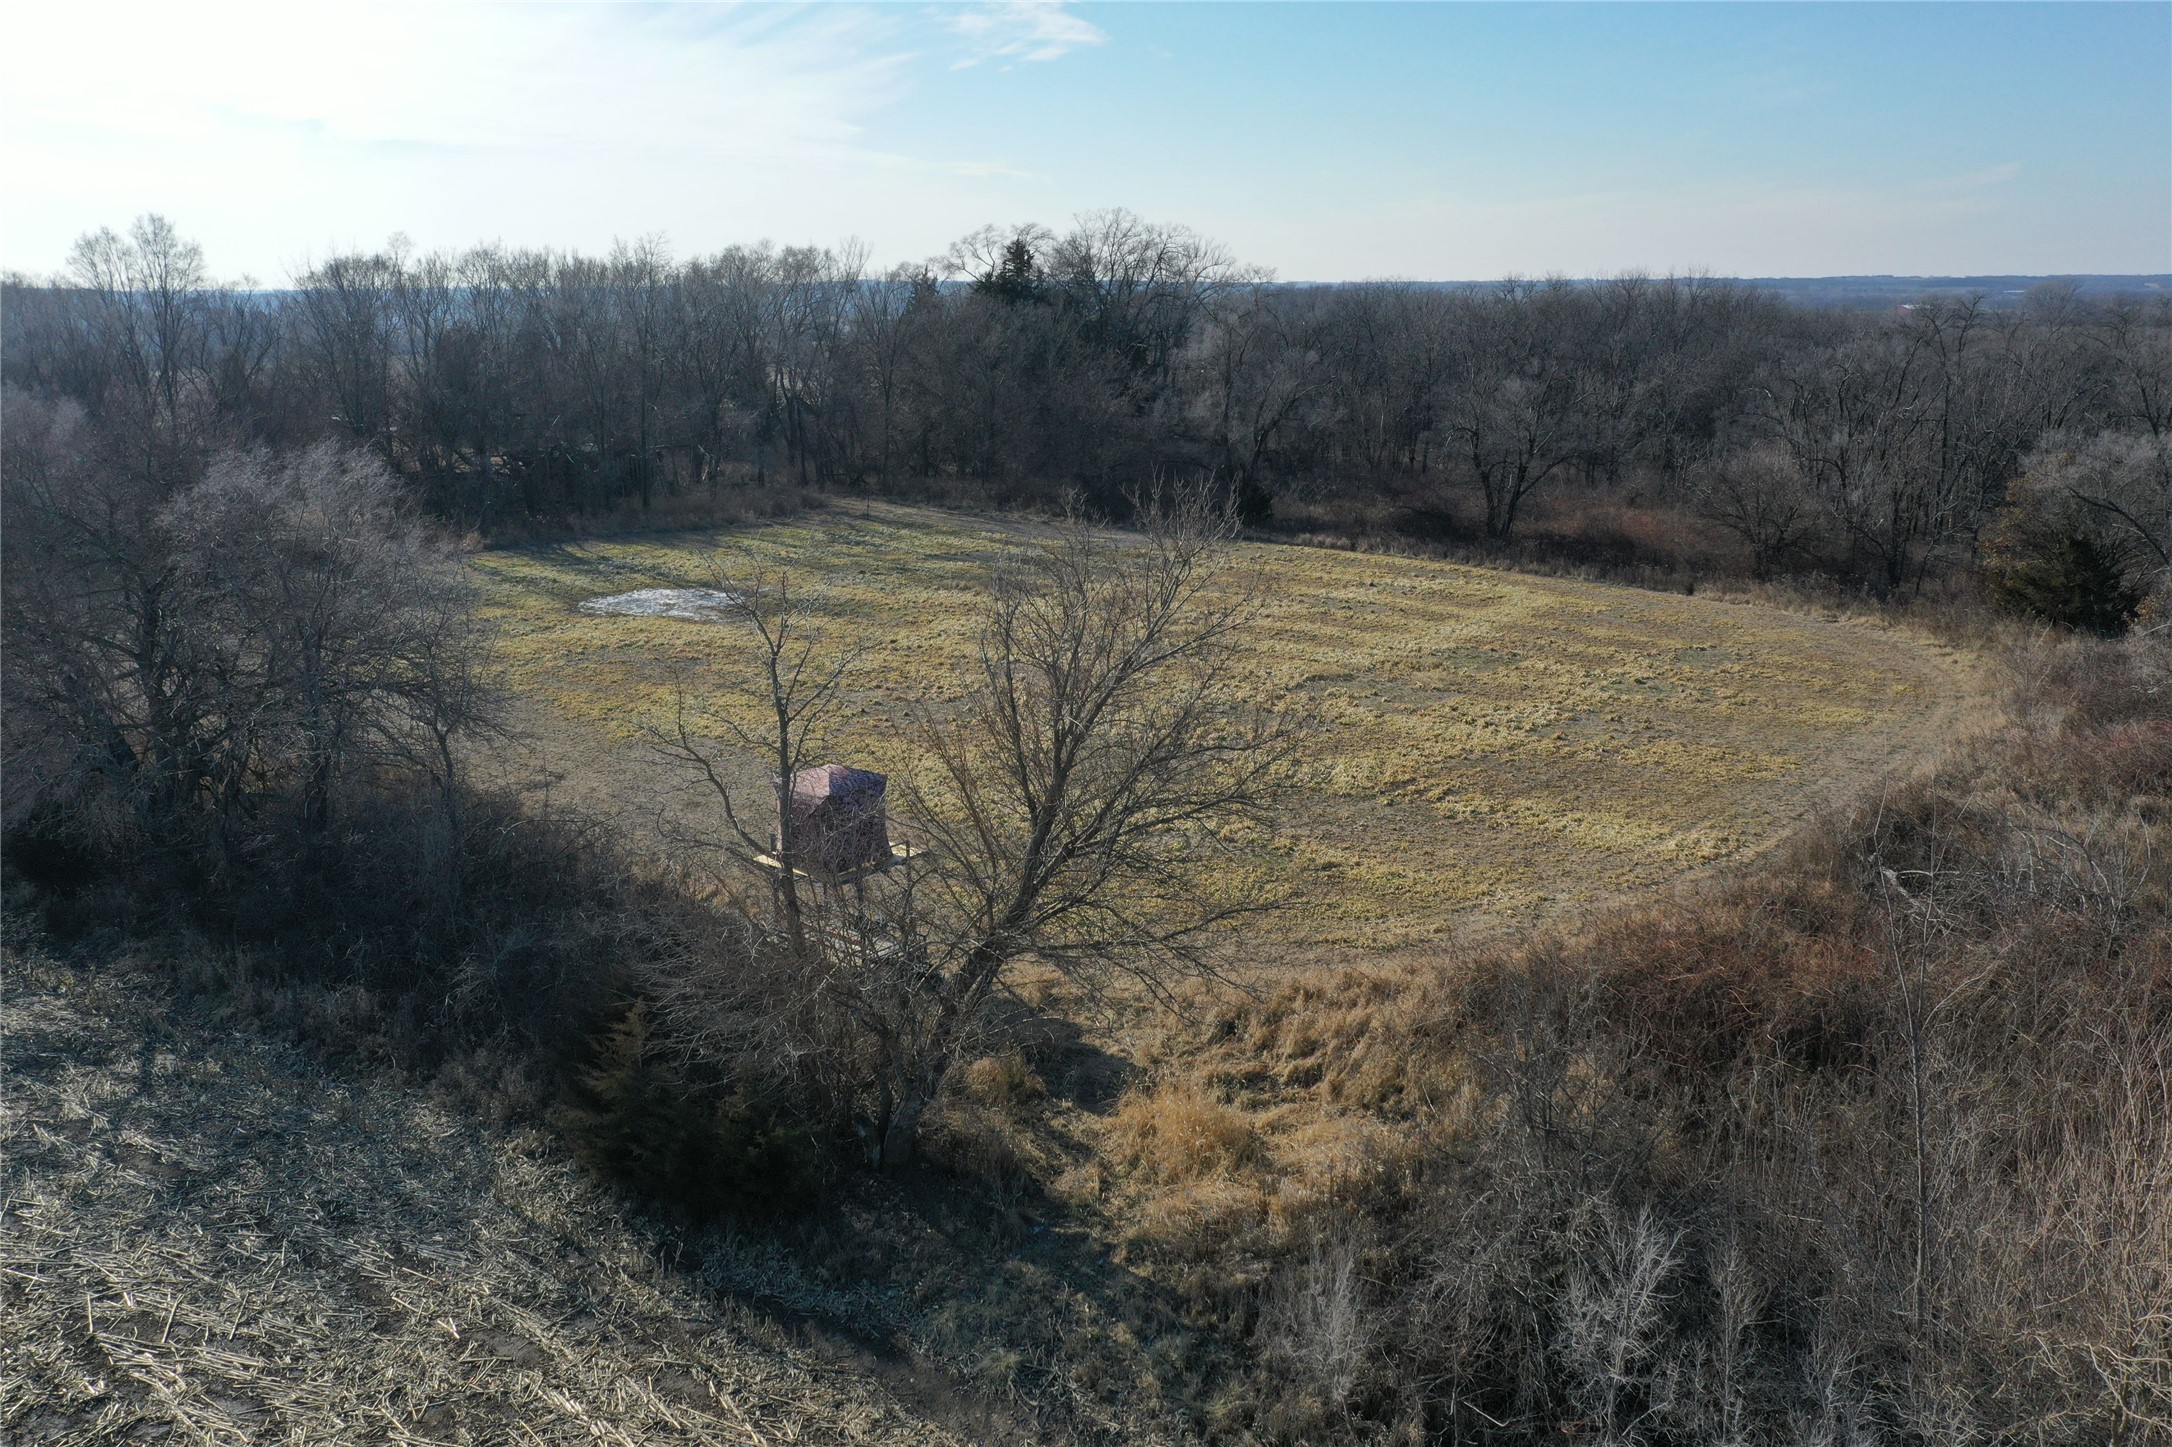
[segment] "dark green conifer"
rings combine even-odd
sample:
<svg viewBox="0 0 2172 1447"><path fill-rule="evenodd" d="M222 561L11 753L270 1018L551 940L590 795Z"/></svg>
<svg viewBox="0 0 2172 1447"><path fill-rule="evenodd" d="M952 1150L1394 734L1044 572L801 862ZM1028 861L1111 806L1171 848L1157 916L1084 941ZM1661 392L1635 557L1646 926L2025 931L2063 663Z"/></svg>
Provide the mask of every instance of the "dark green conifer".
<svg viewBox="0 0 2172 1447"><path fill-rule="evenodd" d="M974 292L1011 304L1039 303L1045 299L1045 283L1035 253L1023 237L1015 237L1007 244L996 271L974 283Z"/></svg>

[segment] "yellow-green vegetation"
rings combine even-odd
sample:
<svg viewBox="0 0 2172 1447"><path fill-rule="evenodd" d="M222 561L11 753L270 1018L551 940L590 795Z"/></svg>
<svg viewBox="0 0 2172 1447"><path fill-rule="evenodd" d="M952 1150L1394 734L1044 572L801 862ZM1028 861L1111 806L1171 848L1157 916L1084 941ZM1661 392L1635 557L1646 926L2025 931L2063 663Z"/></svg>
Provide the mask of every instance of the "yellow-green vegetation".
<svg viewBox="0 0 2172 1447"><path fill-rule="evenodd" d="M1232 549L1220 583L1258 596L1240 676L1258 703L1308 707L1323 721L1289 808L1271 838L1234 839L1236 888L1295 886L1300 901L1265 938L1300 949L1418 945L1475 916L1527 915L1661 881L1764 845L1836 785L1905 759L1950 721L1961 695L1954 660L1917 637L1887 628L1759 606L1388 556L1245 543ZM649 586L714 586L717 572L787 569L839 646L864 646L835 746L841 760L898 773L914 768L909 720L960 696L974 681L974 642L991 565L1008 550L1035 545L1036 530L915 509L871 505L740 530L486 553L477 557L512 688L613 746L637 750L643 724L671 718L681 684L708 698L749 673L753 655L740 628L678 619L583 614L582 600Z"/></svg>

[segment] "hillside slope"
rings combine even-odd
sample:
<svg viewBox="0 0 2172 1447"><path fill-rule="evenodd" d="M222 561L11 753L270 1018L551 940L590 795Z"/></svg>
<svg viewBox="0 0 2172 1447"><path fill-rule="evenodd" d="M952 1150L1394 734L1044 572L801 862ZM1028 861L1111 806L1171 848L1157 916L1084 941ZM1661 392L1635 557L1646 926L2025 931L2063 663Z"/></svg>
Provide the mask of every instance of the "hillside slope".
<svg viewBox="0 0 2172 1447"><path fill-rule="evenodd" d="M247 1031L223 1032L134 979L98 977L10 952L4 1004L4 1100L0 1115L0 1441L56 1444L170 1440L206 1443L940 1443L960 1440L858 1374L838 1369L754 1316L688 1290L602 1193L538 1138L472 1123L404 1090L330 1079L303 1054Z"/></svg>

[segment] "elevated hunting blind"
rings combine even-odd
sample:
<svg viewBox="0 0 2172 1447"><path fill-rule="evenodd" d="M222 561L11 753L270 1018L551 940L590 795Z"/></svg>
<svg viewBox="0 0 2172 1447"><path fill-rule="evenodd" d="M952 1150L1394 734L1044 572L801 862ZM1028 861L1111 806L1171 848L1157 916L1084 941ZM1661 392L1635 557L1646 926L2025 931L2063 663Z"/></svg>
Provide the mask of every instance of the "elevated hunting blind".
<svg viewBox="0 0 2172 1447"><path fill-rule="evenodd" d="M885 809L886 775L836 764L827 764L798 771L792 777L788 793L780 784L780 812L776 847L779 860L785 855L783 835L788 819L794 838L795 863L801 872L818 879L841 881L889 866L893 855L888 835Z"/></svg>

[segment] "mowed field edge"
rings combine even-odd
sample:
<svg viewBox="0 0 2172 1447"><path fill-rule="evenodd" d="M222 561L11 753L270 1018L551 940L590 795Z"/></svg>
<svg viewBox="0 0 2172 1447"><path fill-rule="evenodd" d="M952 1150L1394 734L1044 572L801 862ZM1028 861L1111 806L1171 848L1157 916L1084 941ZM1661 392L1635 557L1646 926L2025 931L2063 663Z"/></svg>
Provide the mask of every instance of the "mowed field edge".
<svg viewBox="0 0 2172 1447"><path fill-rule="evenodd" d="M1959 727L1981 691L1966 658L1915 633L1875 622L1395 556L1243 542L1230 549L1215 586L1257 599L1237 675L1255 703L1307 709L1322 722L1274 830L1230 835L1216 872L1230 889L1291 891L1295 898L1258 941L1298 959L1423 945L1479 920L1522 919L1611 898L1754 853L1812 810L1879 774L1905 769ZM840 760L897 774L919 767L909 725L918 713L946 709L971 688L989 571L1006 553L1045 541L1045 528L885 504L865 503L747 528L482 552L473 562L499 635L503 681L520 701L529 737L509 762L548 774L560 796L640 830L700 809L656 762L643 730L674 718L678 698L731 709L732 684L750 678L755 659L744 628L668 617L597 616L579 606L595 596L784 571L807 597L832 645L859 649L832 744ZM747 788L764 785L757 760L741 763Z"/></svg>

